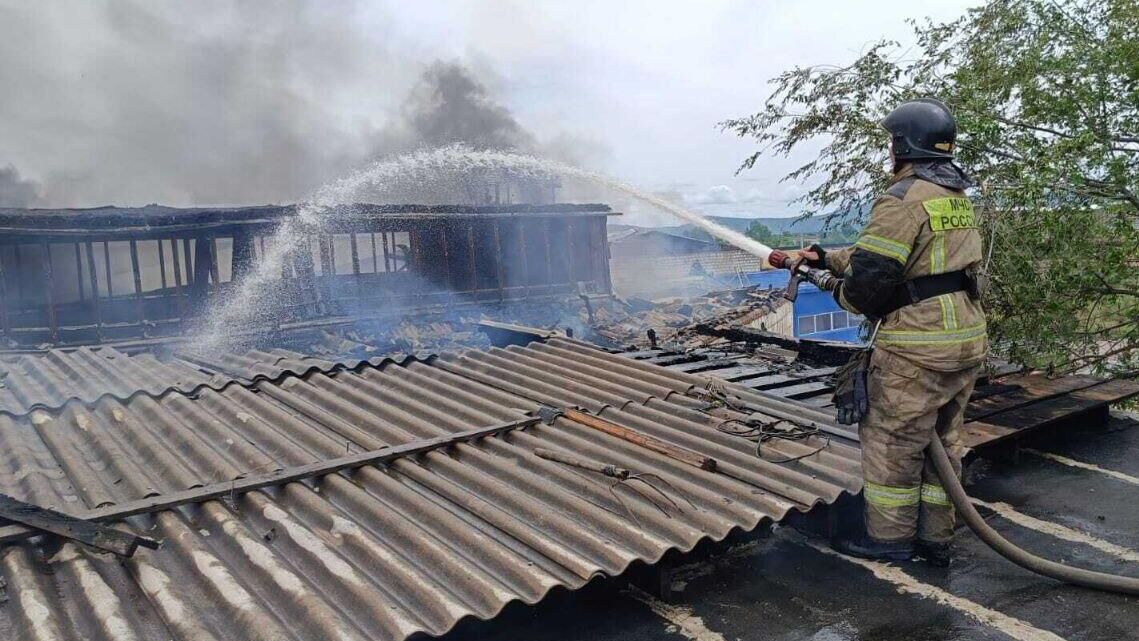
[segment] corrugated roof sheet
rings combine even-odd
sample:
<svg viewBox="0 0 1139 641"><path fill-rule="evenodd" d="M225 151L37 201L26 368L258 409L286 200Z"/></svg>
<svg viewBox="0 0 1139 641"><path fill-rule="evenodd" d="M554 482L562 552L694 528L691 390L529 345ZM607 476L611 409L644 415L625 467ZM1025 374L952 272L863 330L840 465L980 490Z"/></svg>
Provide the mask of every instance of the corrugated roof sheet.
<svg viewBox="0 0 1139 641"><path fill-rule="evenodd" d="M72 401L90 404L105 396L124 401L135 395L158 397L174 391L189 395L204 387L220 389L232 383L248 385L261 380L356 368L366 365L379 365L387 361L402 362L410 357L330 360L308 356L284 349L252 350L242 354L215 354L207 356L185 353L162 359L148 353L128 355L109 347L83 347L72 351L52 350L42 355L22 356L8 363L0 362L0 414L23 415L37 409L57 409Z"/></svg>
<svg viewBox="0 0 1139 641"><path fill-rule="evenodd" d="M182 361L163 361L150 354L130 356L109 347L95 348L83 347L73 351L52 350L43 355L22 356L11 362L0 362L0 413L19 415L37 408L58 408L73 398L91 403L104 395L125 399L137 393L157 395L172 389L188 391L211 382L210 375Z"/></svg>
<svg viewBox="0 0 1139 641"><path fill-rule="evenodd" d="M377 466L251 493L229 505L222 500L130 519L129 526L165 540L163 547L120 562L67 543L55 551L25 542L0 549L0 564L10 600L0 611L0 637L23 639L403 639L416 633L442 634L464 617L491 618L512 600L534 603L555 587L579 588L596 575L620 575L633 561L655 562L671 549L688 550L704 539L721 539L736 529L748 529L859 489L858 449L835 440L820 454L786 465L757 460L753 445L715 430L722 421L686 392L703 379L600 352L570 340L552 339L549 343L341 370L183 395L112 397L20 417L0 415L0 490L25 500L75 511L310 462L517 419L541 404L582 407L608 420L712 457L738 479L692 467L566 419ZM684 509L663 514L641 496L618 489L636 518L629 518L610 494L611 479L537 457L535 448L550 449L659 475L673 486ZM773 454L801 455L815 443L772 443Z"/></svg>
<svg viewBox="0 0 1139 641"><path fill-rule="evenodd" d="M208 356L181 352L177 353L177 357L211 372L215 372L244 383L265 379L276 379L285 374L300 376L316 371L326 372L338 369L353 369L367 362L377 366L386 359L377 357L369 360L348 358L332 360L310 356L294 351L276 348L267 351L261 350L251 350L242 354L212 354ZM394 360L402 360L401 356Z"/></svg>

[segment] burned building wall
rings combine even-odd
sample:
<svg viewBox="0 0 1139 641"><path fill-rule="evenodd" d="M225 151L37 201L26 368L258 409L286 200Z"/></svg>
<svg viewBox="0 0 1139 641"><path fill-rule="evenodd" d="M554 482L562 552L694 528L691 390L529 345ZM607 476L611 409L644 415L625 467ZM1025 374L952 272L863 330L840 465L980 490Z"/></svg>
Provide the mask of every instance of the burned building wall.
<svg viewBox="0 0 1139 641"><path fill-rule="evenodd" d="M137 338L161 338L191 332L204 311L224 298L261 261L277 227L294 212L290 207L271 208L149 211L102 208L98 210L0 210L0 333L10 347L49 344L86 344ZM365 206L319 229L285 261L278 281L280 305L277 317L264 319L275 331L342 318L387 314L432 305L484 304L528 297L610 292L605 226L607 206L537 205L486 207Z"/></svg>

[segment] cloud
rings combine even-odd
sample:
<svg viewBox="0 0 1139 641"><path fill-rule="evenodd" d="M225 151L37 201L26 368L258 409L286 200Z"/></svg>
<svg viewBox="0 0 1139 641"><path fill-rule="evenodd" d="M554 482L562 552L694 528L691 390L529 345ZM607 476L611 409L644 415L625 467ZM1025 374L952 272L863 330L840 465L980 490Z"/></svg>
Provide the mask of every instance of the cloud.
<svg viewBox="0 0 1139 641"><path fill-rule="evenodd" d="M693 204L735 204L738 200L735 191L731 186L721 184L712 186L701 192L691 195L686 199Z"/></svg>
<svg viewBox="0 0 1139 641"><path fill-rule="evenodd" d="M759 203L768 200L762 191L756 188L749 189L741 195L733 187L723 184L711 186L701 192L685 195L685 201L690 204L699 205L726 205Z"/></svg>

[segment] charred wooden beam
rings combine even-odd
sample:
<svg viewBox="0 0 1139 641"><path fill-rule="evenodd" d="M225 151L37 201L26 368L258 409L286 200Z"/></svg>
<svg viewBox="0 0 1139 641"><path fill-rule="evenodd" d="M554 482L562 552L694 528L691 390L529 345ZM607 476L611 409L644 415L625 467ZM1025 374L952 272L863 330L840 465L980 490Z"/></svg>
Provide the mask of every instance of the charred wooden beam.
<svg viewBox="0 0 1139 641"><path fill-rule="evenodd" d="M479 282L476 258L476 252L475 233L474 222L468 226L467 234L469 266L469 289L473 291L479 289Z"/></svg>
<svg viewBox="0 0 1139 641"><path fill-rule="evenodd" d="M135 301L136 315L136 319L140 327L144 325L145 315L143 305L143 301L140 264L136 240L129 240L129 251L131 263Z"/></svg>
<svg viewBox="0 0 1139 641"><path fill-rule="evenodd" d="M335 274L335 265L331 237L327 232L318 234L317 244L321 269L321 278L316 289L317 306L332 305L331 286L332 278Z"/></svg>
<svg viewBox="0 0 1139 641"><path fill-rule="evenodd" d="M196 237L194 242L193 275L190 298L194 309L201 309L207 298L212 261L209 240L203 237Z"/></svg>
<svg viewBox="0 0 1139 641"><path fill-rule="evenodd" d="M351 265L356 293L355 297L357 300L361 297L363 289L361 279L361 270L357 238L356 232L351 232L347 235L349 236Z"/></svg>
<svg viewBox="0 0 1139 641"><path fill-rule="evenodd" d="M86 299L85 283L83 276L83 265L81 253L80 243L73 243L75 262L76 266L77 288L80 303Z"/></svg>
<svg viewBox="0 0 1139 641"><path fill-rule="evenodd" d="M497 285L499 301L504 300L505 278L505 267L501 241L501 223L497 220L493 222L493 239L495 251ZM496 196L497 194L497 185L496 187Z"/></svg>
<svg viewBox="0 0 1139 641"><path fill-rule="evenodd" d="M131 557L140 545L155 550L160 546L158 541L113 528L19 500L5 494L0 494L0 519L18 523L33 530L33 534L46 533L55 535L125 557Z"/></svg>
<svg viewBox="0 0 1139 641"><path fill-rule="evenodd" d="M794 338L746 327L723 326L706 323L700 323L693 326L693 330L699 334L724 338L731 341L753 344L769 344L797 352L801 361L818 366L836 366L844 364L860 349L858 346L843 342Z"/></svg>
<svg viewBox="0 0 1139 641"><path fill-rule="evenodd" d="M550 284L554 282L553 264L551 240L551 230L552 220L546 220L542 226L545 255L546 284Z"/></svg>
<svg viewBox="0 0 1139 641"><path fill-rule="evenodd" d="M108 241L103 241L102 245L104 262L104 266L107 283L107 294L108 300L112 300L114 296L113 287L113 276L111 264L111 255L109 243Z"/></svg>
<svg viewBox="0 0 1139 641"><path fill-rule="evenodd" d="M5 338L10 337L11 330L8 307L9 303L7 291L7 280L6 273L4 268L2 255L0 255L0 331Z"/></svg>
<svg viewBox="0 0 1139 641"><path fill-rule="evenodd" d="M608 244L606 233L606 222L603 220L599 222L588 221L589 226L587 236L590 256L592 257L592 263L590 267L590 281L604 290L604 293L612 293L612 287L609 267Z"/></svg>
<svg viewBox="0 0 1139 641"><path fill-rule="evenodd" d="M165 253L164 245L161 239L156 241L157 245L159 269L160 273L160 290L164 293L168 286L167 281L167 275Z"/></svg>
<svg viewBox="0 0 1139 641"><path fill-rule="evenodd" d="M183 253L185 260L185 266L186 282L187 286L191 286L193 283L193 262L189 238L182 238Z"/></svg>
<svg viewBox="0 0 1139 641"><path fill-rule="evenodd" d="M528 262L528 257L527 242L525 226L520 219L514 223L517 230L516 236L519 247L519 253L521 265L521 269L519 273L525 278L524 285L530 285L530 274ZM529 293L524 293L523 298L527 297Z"/></svg>
<svg viewBox="0 0 1139 641"><path fill-rule="evenodd" d="M8 307L9 303L7 291L7 278L3 263L3 257L0 253L0 332L5 338L9 338L11 334L11 330Z"/></svg>
<svg viewBox="0 0 1139 641"><path fill-rule="evenodd" d="M451 270L451 266L448 237L446 227L440 227L440 234L443 262L444 276L443 280L445 288L449 291L453 291L453 279Z"/></svg>
<svg viewBox="0 0 1139 641"><path fill-rule="evenodd" d="M102 342L102 331L101 312L99 300L98 283L98 279L94 255L92 242L88 241L85 245L86 256L92 295L91 300L91 309L92 319L94 323L96 340L98 342Z"/></svg>
<svg viewBox="0 0 1139 641"><path fill-rule="evenodd" d="M183 283L182 278L182 272L177 239L170 239L175 288L175 293L176 307L180 322L180 329L184 331L186 313L184 295L182 288Z"/></svg>
<svg viewBox="0 0 1139 641"><path fill-rule="evenodd" d="M43 269L45 292L46 309L49 327L50 341L54 344L59 343L59 331L57 313L54 297L54 280L50 244L45 242L41 244L41 254Z"/></svg>
<svg viewBox="0 0 1139 641"><path fill-rule="evenodd" d="M566 260L566 266L569 282L577 282L576 248L575 243L576 220L568 220L564 222L565 230L566 248L565 252Z"/></svg>
<svg viewBox="0 0 1139 641"><path fill-rule="evenodd" d="M245 229L234 233L232 240L231 265L231 280L238 283L252 268L254 253L253 235Z"/></svg>
<svg viewBox="0 0 1139 641"><path fill-rule="evenodd" d="M299 286L301 290L298 298L302 303L302 313L308 315L316 315L319 311L320 299L316 281L315 268L311 249L307 242L303 248L293 248L290 253L294 271L299 282Z"/></svg>
<svg viewBox="0 0 1139 641"><path fill-rule="evenodd" d="M217 241L216 237L210 237L208 241L209 257L209 270L210 276L215 287L221 283L220 279L218 259L219 254L217 248Z"/></svg>
<svg viewBox="0 0 1139 641"><path fill-rule="evenodd" d="M23 289L23 284L22 280L19 276L19 266L23 264L21 255L20 244L13 245L14 263L17 267L17 275L15 279L16 300L22 300L24 296Z"/></svg>

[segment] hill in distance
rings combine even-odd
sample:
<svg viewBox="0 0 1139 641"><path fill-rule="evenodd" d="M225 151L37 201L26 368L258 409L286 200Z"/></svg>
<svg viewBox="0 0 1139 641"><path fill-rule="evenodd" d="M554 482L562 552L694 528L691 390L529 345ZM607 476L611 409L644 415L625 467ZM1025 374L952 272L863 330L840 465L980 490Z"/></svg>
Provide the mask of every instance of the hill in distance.
<svg viewBox="0 0 1139 641"><path fill-rule="evenodd" d="M708 216L709 220L740 233L745 233L754 222L758 222L764 225L775 234L804 234L811 235L819 233L822 229L824 224L823 217L819 216L800 220L794 217L784 218L763 217L753 218L724 217L720 216ZM711 239L711 235L692 224L685 224L654 228L665 232L700 239Z"/></svg>

